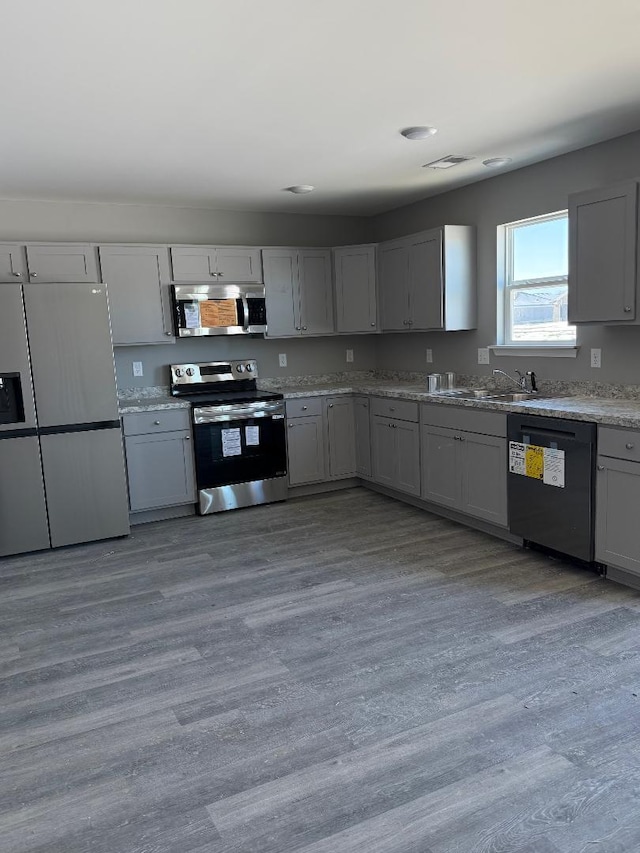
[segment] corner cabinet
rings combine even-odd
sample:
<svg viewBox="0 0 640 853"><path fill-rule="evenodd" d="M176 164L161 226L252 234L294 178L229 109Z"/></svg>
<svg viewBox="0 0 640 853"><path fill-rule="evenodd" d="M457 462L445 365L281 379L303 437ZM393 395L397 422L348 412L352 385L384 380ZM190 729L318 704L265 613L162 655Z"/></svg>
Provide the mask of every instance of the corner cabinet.
<svg viewBox="0 0 640 853"><path fill-rule="evenodd" d="M569 196L569 266L568 289L568 319L570 323L612 323L639 324L640 320L638 291L639 283L637 265L638 237L638 182L627 182L610 187L577 193Z"/></svg>
<svg viewBox="0 0 640 853"><path fill-rule="evenodd" d="M324 405L326 424L327 448L327 457L328 461L327 470L328 479L333 480L356 476L356 457L354 403L352 395L344 395L325 398Z"/></svg>
<svg viewBox="0 0 640 853"><path fill-rule="evenodd" d="M99 251L103 280L106 284L109 298L113 341L113 345L167 344L175 342L171 321L168 250L167 246L121 246L109 245L100 247Z"/></svg>
<svg viewBox="0 0 640 853"><path fill-rule="evenodd" d="M422 331L437 330L450 331L472 329L477 326L475 228L471 226L452 226L449 225L379 244L381 327L383 331Z"/></svg>
<svg viewBox="0 0 640 853"><path fill-rule="evenodd" d="M346 246L333 249L335 280L336 329L339 334L370 333L378 331L377 293L376 286L376 245L366 245Z"/></svg>
<svg viewBox="0 0 640 853"><path fill-rule="evenodd" d="M331 249L269 249L262 251L268 329L266 337L273 338L328 335L334 334Z"/></svg>

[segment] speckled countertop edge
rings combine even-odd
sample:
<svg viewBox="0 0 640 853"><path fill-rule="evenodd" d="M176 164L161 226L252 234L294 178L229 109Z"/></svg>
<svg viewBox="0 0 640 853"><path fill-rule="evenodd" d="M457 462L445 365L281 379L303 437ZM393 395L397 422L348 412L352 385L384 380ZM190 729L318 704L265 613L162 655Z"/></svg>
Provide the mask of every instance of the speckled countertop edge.
<svg viewBox="0 0 640 853"><path fill-rule="evenodd" d="M512 412L593 422L598 424L631 428L640 428L640 399L603 398L591 396L569 396L535 400L524 403L502 403L482 399L466 400L445 397L427 392L421 382L365 379L346 383L341 376L337 382L329 383L274 387L269 389L282 392L286 400L307 397L352 394L362 394L444 405L507 413ZM136 399L128 397L120 400L120 413L124 415L159 410L188 409L191 404L164 394L145 396Z"/></svg>

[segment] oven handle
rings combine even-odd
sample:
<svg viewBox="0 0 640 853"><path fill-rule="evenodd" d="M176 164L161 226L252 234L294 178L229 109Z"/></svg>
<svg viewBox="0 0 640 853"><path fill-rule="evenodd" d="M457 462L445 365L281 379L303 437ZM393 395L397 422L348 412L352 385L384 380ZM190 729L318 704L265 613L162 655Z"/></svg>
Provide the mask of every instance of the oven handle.
<svg viewBox="0 0 640 853"><path fill-rule="evenodd" d="M281 402L265 403L249 404L237 406L221 406L217 408L194 408L193 413L194 424L202 424L231 421L248 420L253 418L280 417L284 418L285 405Z"/></svg>

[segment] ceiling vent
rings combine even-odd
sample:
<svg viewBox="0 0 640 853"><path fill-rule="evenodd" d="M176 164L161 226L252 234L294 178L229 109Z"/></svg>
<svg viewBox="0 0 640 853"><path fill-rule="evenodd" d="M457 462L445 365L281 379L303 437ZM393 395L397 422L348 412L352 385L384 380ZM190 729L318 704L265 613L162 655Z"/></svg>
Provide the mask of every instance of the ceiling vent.
<svg viewBox="0 0 640 853"><path fill-rule="evenodd" d="M474 159L473 157L460 155L449 155L442 158L424 165L425 168L440 169L447 169L457 165Z"/></svg>

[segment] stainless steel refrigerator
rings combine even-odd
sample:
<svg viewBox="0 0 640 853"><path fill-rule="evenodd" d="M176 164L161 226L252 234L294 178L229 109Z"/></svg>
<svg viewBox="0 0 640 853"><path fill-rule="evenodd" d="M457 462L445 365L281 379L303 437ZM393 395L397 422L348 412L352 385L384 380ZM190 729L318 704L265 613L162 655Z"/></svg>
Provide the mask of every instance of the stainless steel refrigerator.
<svg viewBox="0 0 640 853"><path fill-rule="evenodd" d="M0 556L126 535L129 531L127 488L109 319L106 286L101 284L0 284Z"/></svg>

